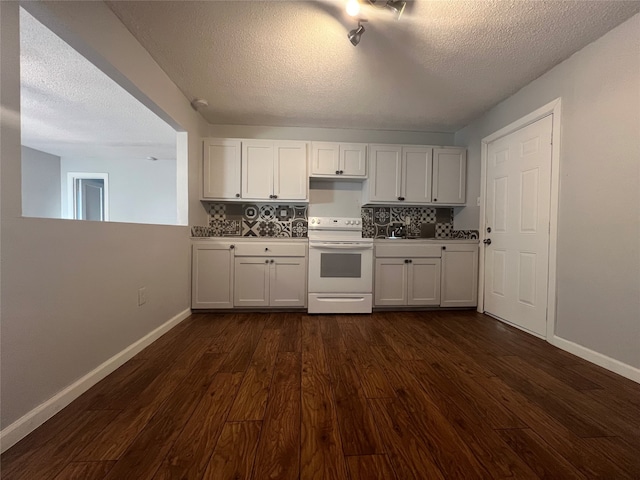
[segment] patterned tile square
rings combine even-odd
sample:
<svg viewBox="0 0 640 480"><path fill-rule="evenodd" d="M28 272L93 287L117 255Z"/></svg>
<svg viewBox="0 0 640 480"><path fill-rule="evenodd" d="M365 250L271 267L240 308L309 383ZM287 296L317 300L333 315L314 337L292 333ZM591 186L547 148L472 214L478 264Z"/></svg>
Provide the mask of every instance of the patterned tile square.
<svg viewBox="0 0 640 480"><path fill-rule="evenodd" d="M420 221L422 223L436 223L436 209L434 208L426 208L421 212Z"/></svg>
<svg viewBox="0 0 640 480"><path fill-rule="evenodd" d="M388 207L374 207L374 223L377 225L388 225L391 217L390 212L391 209Z"/></svg>
<svg viewBox="0 0 640 480"><path fill-rule="evenodd" d="M438 238L450 238L453 227L451 223L438 223L436 224L436 228L435 237Z"/></svg>
<svg viewBox="0 0 640 480"><path fill-rule="evenodd" d="M292 237L307 237L308 229L308 221L304 220L297 219L292 221L291 228Z"/></svg>
<svg viewBox="0 0 640 480"><path fill-rule="evenodd" d="M365 207L361 208L361 215L363 222L363 223L368 221L369 223L373 223L373 208L369 207Z"/></svg>
<svg viewBox="0 0 640 480"><path fill-rule="evenodd" d="M290 221L293 217L294 213L292 208L288 206L284 205L279 205L281 206L277 206L275 215L278 221L282 222L286 222Z"/></svg>
<svg viewBox="0 0 640 480"><path fill-rule="evenodd" d="M272 205L267 204L259 206L259 216L260 220L273 221L276 217L276 211L277 205Z"/></svg>
<svg viewBox="0 0 640 480"><path fill-rule="evenodd" d="M209 214L212 220L224 220L226 216L226 205L224 204L210 204Z"/></svg>
<svg viewBox="0 0 640 480"><path fill-rule="evenodd" d="M372 238L384 238L388 237L390 233L390 229L389 225L376 225L378 224L374 225L375 228L374 233L374 237Z"/></svg>
<svg viewBox="0 0 640 480"><path fill-rule="evenodd" d="M248 205L243 205L243 218L250 221L257 220L259 216L259 209L257 205L251 204L246 204Z"/></svg>
<svg viewBox="0 0 640 480"><path fill-rule="evenodd" d="M297 205L293 207L294 211L294 219L299 219L308 220L307 210L307 206L305 205Z"/></svg>
<svg viewBox="0 0 640 480"><path fill-rule="evenodd" d="M242 236L255 237L259 236L258 235L257 229L258 221L253 221L245 219L243 219L242 222Z"/></svg>

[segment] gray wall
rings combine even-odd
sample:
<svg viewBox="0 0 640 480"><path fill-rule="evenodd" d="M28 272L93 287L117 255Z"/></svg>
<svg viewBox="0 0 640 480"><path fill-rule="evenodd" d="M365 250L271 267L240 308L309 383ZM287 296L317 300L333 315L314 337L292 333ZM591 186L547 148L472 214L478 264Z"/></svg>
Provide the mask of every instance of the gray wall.
<svg viewBox="0 0 640 480"><path fill-rule="evenodd" d="M189 228L182 226L145 225L28 218L21 217L21 179L18 2L0 2L0 97L3 107L0 111L1 205L0 264L2 280L0 336L1 426L5 428L110 358L190 306L190 253ZM188 101L103 2L26 2L27 9L109 74L141 101L173 126L188 133L190 172L180 178L196 187L201 147L200 137L206 136L208 127L200 115L191 109ZM142 307L137 307L137 288L147 286L148 303Z"/></svg>
<svg viewBox="0 0 640 480"><path fill-rule="evenodd" d="M494 108L484 116L456 134L456 144L468 147L469 163L468 194L472 199L480 194L480 151L481 139L542 106L558 97L562 97L562 109L557 260L557 302L556 335L634 367L640 367L640 49L640 14L629 20L577 53ZM457 215L456 229L465 222L471 229L479 223L476 208L468 207Z"/></svg>
<svg viewBox="0 0 640 480"><path fill-rule="evenodd" d="M67 196L68 172L108 173L109 195L109 220L113 222L145 223L175 225L177 221L176 182L176 160L161 160L155 161L126 158L116 160L63 158L61 160L61 171L62 191L66 201ZM62 207L63 218L72 218L68 203L64 201Z"/></svg>
<svg viewBox="0 0 640 480"><path fill-rule="evenodd" d="M21 150L22 162L22 215L28 217L53 218L61 218L61 212L60 157L27 147L22 146Z"/></svg>

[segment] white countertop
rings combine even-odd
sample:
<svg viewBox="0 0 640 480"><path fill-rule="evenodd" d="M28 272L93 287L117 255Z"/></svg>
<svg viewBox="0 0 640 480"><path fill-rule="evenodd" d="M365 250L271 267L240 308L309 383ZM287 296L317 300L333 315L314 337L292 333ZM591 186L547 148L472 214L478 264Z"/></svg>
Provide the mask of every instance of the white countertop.
<svg viewBox="0 0 640 480"><path fill-rule="evenodd" d="M420 243L429 244L441 244L445 243L449 244L453 243L460 244L479 244L479 239L456 239L452 238L446 239L424 238L417 238L415 239L375 239L374 242L376 244L380 243L383 244L422 244Z"/></svg>

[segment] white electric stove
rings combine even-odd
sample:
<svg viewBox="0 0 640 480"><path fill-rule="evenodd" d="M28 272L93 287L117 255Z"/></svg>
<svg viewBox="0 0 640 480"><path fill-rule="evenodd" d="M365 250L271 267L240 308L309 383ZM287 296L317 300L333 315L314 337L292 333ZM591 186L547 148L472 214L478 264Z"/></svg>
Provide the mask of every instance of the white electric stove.
<svg viewBox="0 0 640 480"><path fill-rule="evenodd" d="M328 217L310 217L308 224L309 252L308 312L313 314L372 313L373 268L373 239L362 237L362 218Z"/></svg>

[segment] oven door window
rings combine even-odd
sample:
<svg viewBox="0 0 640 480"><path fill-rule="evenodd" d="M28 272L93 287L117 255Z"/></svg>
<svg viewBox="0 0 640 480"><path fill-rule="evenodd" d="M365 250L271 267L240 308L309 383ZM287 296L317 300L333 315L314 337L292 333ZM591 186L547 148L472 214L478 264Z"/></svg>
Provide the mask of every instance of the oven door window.
<svg viewBox="0 0 640 480"><path fill-rule="evenodd" d="M320 264L320 278L360 278L362 273L361 264L362 255L359 253L321 253Z"/></svg>

